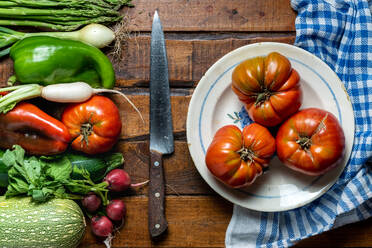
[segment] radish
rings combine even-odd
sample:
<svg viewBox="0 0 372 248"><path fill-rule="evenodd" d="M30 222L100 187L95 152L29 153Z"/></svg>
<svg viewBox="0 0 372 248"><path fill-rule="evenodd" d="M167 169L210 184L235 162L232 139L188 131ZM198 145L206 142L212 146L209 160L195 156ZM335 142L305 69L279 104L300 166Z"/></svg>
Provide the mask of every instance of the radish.
<svg viewBox="0 0 372 248"><path fill-rule="evenodd" d="M94 216L91 220L91 227L93 232L96 236L103 237L107 237L111 235L113 231L113 225L111 221L105 216Z"/></svg>
<svg viewBox="0 0 372 248"><path fill-rule="evenodd" d="M144 122L142 115L136 106L130 101L126 95L121 92L116 90L106 89L99 89L93 88L88 84L84 82L76 82L72 83L67 83L55 84L46 86L42 86L37 84L33 84L13 86L2 88L0 88L0 92L11 92L0 98L0 113L5 113L9 111L13 108L15 104L23 100L39 97L41 97L49 101L55 102L66 103L83 102L87 100L91 97L96 94L103 93L109 93L118 94L123 97L124 97L137 112L140 116L141 120Z"/></svg>
<svg viewBox="0 0 372 248"><path fill-rule="evenodd" d="M106 210L107 215L111 220L115 221L119 221L123 219L125 215L126 211L126 207L124 202L122 200L118 199L113 199L115 200L111 200L109 204L107 205Z"/></svg>
<svg viewBox="0 0 372 248"><path fill-rule="evenodd" d="M124 191L129 188L131 184L131 180L128 174L128 173L121 169L114 169L108 173L104 179L104 181L108 183L108 189L115 192L119 192Z"/></svg>
<svg viewBox="0 0 372 248"><path fill-rule="evenodd" d="M91 192L82 199L82 204L85 209L89 212L92 213L96 212L100 206L102 202L100 198L95 194L92 192Z"/></svg>

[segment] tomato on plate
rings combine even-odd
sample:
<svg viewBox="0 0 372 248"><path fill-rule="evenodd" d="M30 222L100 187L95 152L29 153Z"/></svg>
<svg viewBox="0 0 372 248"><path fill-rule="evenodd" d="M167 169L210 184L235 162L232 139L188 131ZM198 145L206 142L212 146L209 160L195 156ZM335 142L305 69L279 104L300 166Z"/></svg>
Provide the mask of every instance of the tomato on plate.
<svg viewBox="0 0 372 248"><path fill-rule="evenodd" d="M71 145L73 149L89 154L95 154L107 152L114 146L120 134L122 125L118 108L110 99L104 96L96 95L86 101L81 103L74 103L67 106L62 115L62 121L68 129L73 140Z"/></svg>
<svg viewBox="0 0 372 248"><path fill-rule="evenodd" d="M256 123L252 123L244 128L242 132L238 127L232 125L228 125L221 128L217 131L207 151L205 160L208 168L215 177L227 185L234 188L238 188L252 184L258 176L260 176L263 172L263 168L267 167L271 158L275 151L275 140L268 130L264 127Z"/></svg>
<svg viewBox="0 0 372 248"><path fill-rule="evenodd" d="M255 57L244 61L235 68L232 75L232 89L238 97L245 105L246 110L253 121L265 126L276 126L288 117L297 112L301 105L302 97L302 92L300 86L300 77L296 70L292 69L290 61L284 56L276 52L272 52L265 57Z"/></svg>
<svg viewBox="0 0 372 248"><path fill-rule="evenodd" d="M345 145L345 139L343 131L337 119L332 113L316 108L309 108L298 112L283 123L280 127L277 134L276 139L277 154L279 158L284 164L290 168L308 175L320 175L325 173L336 166L342 157Z"/></svg>

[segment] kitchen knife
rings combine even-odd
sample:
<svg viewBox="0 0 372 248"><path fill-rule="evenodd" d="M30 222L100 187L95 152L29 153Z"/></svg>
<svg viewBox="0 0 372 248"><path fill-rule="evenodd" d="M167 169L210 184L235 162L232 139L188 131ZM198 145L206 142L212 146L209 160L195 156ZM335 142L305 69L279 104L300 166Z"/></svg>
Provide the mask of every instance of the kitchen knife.
<svg viewBox="0 0 372 248"><path fill-rule="evenodd" d="M158 237L166 230L168 225L165 216L165 199L164 178L162 160L162 155L173 153L174 149L173 133L171 109L167 59L164 36L160 20L157 11L155 11L152 25L151 40L150 69L150 156L149 175L150 179L149 186L149 202L148 217L149 233L152 238Z"/></svg>

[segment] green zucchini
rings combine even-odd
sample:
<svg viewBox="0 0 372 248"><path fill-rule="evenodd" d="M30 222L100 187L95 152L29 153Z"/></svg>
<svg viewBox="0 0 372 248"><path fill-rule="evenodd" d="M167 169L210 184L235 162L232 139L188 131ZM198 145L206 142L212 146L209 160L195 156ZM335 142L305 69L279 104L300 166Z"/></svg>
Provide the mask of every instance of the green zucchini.
<svg viewBox="0 0 372 248"><path fill-rule="evenodd" d="M30 248L48 247L52 248L59 247L68 248L77 247L84 235L86 224L84 216L79 206L74 201L66 199L54 199L42 204L33 203L30 197L18 197L7 199L0 197L0 247L13 248L15 247Z"/></svg>

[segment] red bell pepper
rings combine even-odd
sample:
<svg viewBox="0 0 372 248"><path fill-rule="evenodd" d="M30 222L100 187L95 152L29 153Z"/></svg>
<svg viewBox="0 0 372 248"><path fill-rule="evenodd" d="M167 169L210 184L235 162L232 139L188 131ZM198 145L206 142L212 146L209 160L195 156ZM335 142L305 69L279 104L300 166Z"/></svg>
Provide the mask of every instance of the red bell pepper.
<svg viewBox="0 0 372 248"><path fill-rule="evenodd" d="M58 120L50 116L34 105L26 102L22 102L18 104L12 110L5 114L0 114L0 147L3 148L8 149L17 144L21 146L28 154L39 155L49 155L61 153L65 151L71 139L69 132L64 124Z"/></svg>

